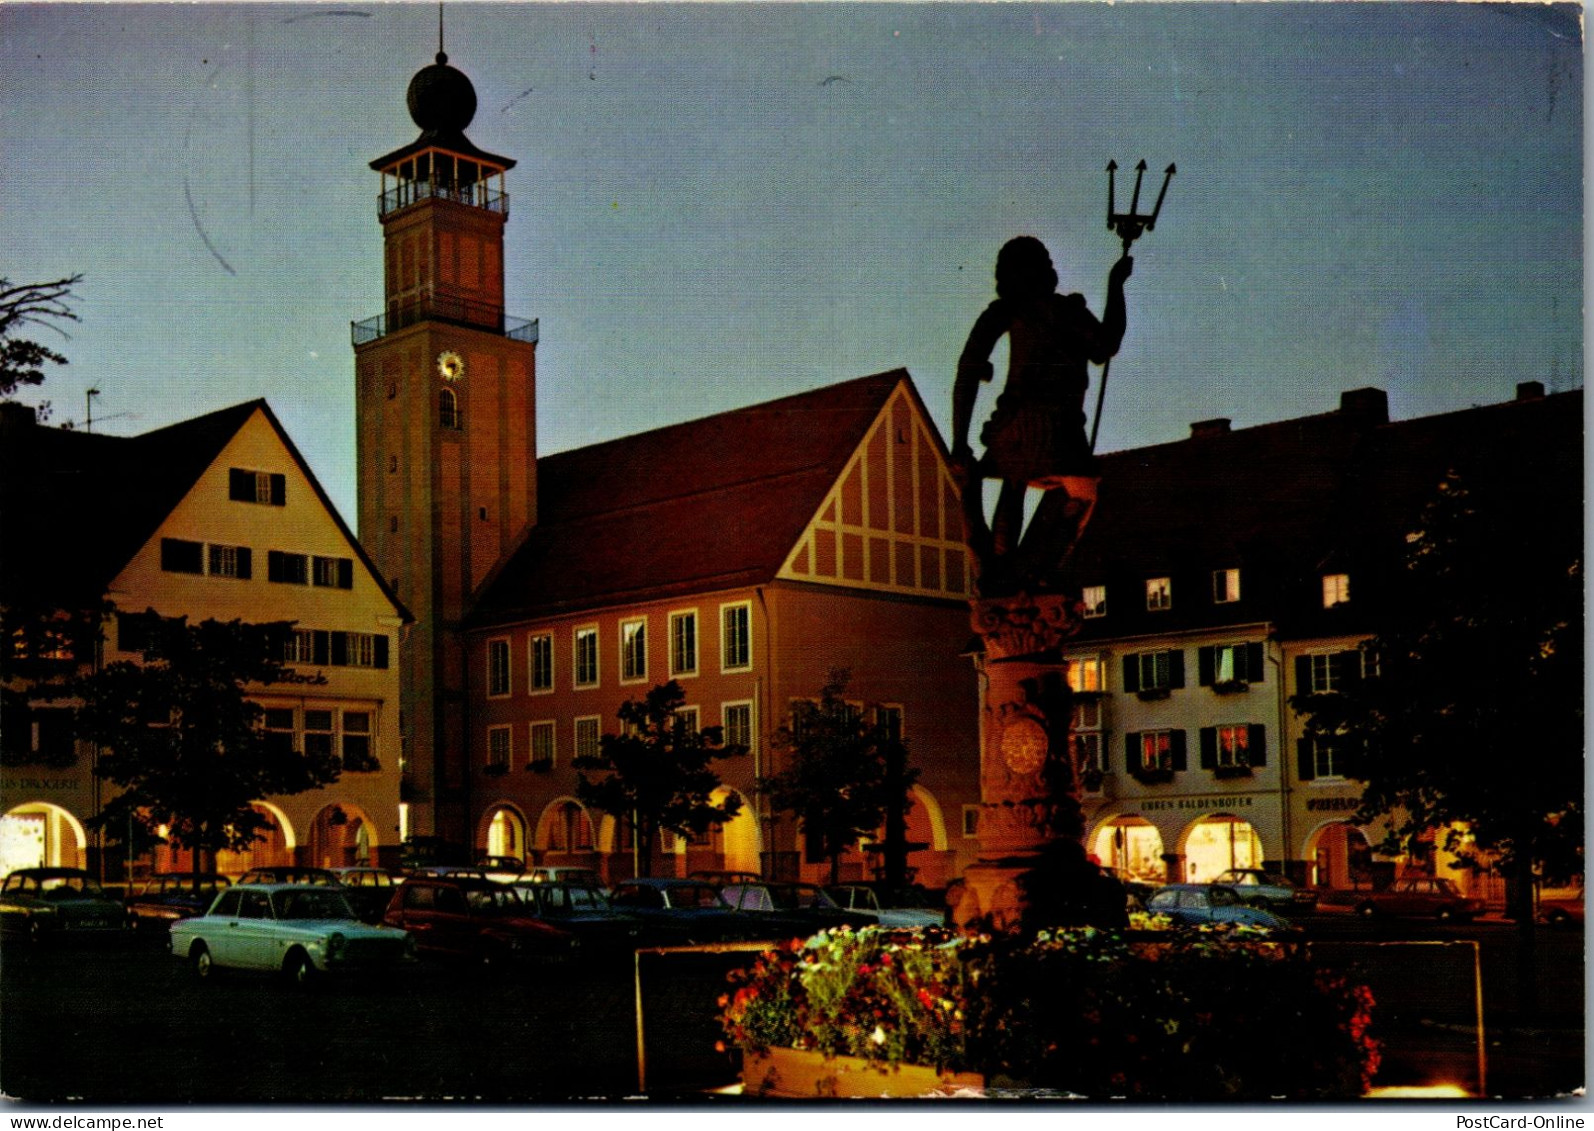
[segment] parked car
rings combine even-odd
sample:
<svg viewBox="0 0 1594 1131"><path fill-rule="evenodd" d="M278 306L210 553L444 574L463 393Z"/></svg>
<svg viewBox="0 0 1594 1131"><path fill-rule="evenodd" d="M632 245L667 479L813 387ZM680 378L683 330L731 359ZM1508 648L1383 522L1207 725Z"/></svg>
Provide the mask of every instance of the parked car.
<svg viewBox="0 0 1594 1131"><path fill-rule="evenodd" d="M263 866L251 869L242 875L237 883L244 884L292 884L341 886L337 875L331 869L303 866Z"/></svg>
<svg viewBox="0 0 1594 1131"><path fill-rule="evenodd" d="M599 887L571 882L522 882L512 885L534 917L582 939L584 952L592 949L633 951L642 944L643 925L640 919L623 910L611 907L605 892Z"/></svg>
<svg viewBox="0 0 1594 1131"><path fill-rule="evenodd" d="M581 943L573 934L530 915L519 895L511 887L475 875L413 876L395 890L383 920L387 925L409 931L421 953L465 959L490 967L514 959L570 955Z"/></svg>
<svg viewBox="0 0 1594 1131"><path fill-rule="evenodd" d="M1129 910L1142 910L1149 897L1164 883L1159 880L1155 881L1143 879L1124 869L1105 865L1098 865L1101 872L1118 882L1125 890Z"/></svg>
<svg viewBox="0 0 1594 1131"><path fill-rule="evenodd" d="M127 922L131 928L166 932L173 922L204 914L215 900L216 896L232 883L227 877L218 873L199 873L188 872L159 874L133 886L124 901Z"/></svg>
<svg viewBox="0 0 1594 1131"><path fill-rule="evenodd" d="M520 877L517 882L530 882L534 883L557 882L578 883L608 891L597 871L589 867L568 865L535 866Z"/></svg>
<svg viewBox="0 0 1594 1131"><path fill-rule="evenodd" d="M1413 877L1396 881L1389 889L1364 895L1353 909L1357 914L1368 918L1381 915L1398 916L1432 916L1440 920L1469 921L1485 909L1482 900L1463 896L1452 880L1442 877Z"/></svg>
<svg viewBox="0 0 1594 1131"><path fill-rule="evenodd" d="M823 889L842 909L869 916L880 926L894 928L911 928L939 926L946 922L946 909L943 901L935 899L926 889L918 885L894 888L881 884L860 883L831 886Z"/></svg>
<svg viewBox="0 0 1594 1131"><path fill-rule="evenodd" d="M1543 889L1538 898L1535 917L1540 921L1557 928L1575 925L1581 926L1584 922L1584 888L1580 885L1572 887Z"/></svg>
<svg viewBox="0 0 1594 1131"><path fill-rule="evenodd" d="M736 941L754 937L758 930L753 919L728 906L717 887L698 879L658 878L637 878L617 884L610 898L610 905L642 920L645 945L680 946Z"/></svg>
<svg viewBox="0 0 1594 1131"><path fill-rule="evenodd" d="M125 932L127 927L124 906L108 894L90 873L75 868L41 867L20 869L9 874L0 885L0 933L37 941L67 937L114 936Z"/></svg>
<svg viewBox="0 0 1594 1131"><path fill-rule="evenodd" d="M1219 874L1212 882L1233 887L1245 903L1277 911L1309 912L1316 908L1318 897L1313 890L1298 887L1286 877L1257 868L1235 868Z"/></svg>
<svg viewBox="0 0 1594 1131"><path fill-rule="evenodd" d="M796 937L806 938L822 930L843 926L858 928L873 925L874 921L869 915L843 909L817 885L791 882L757 882L726 885L720 892L727 904L753 918L754 938L778 939Z"/></svg>
<svg viewBox="0 0 1594 1131"><path fill-rule="evenodd" d="M333 869L336 878L345 890L345 894L360 921L373 924L381 922L396 887L403 882L403 878L378 868L358 866Z"/></svg>
<svg viewBox="0 0 1594 1131"><path fill-rule="evenodd" d="M708 883L719 889L731 884L754 883L762 882L763 876L754 872L700 869L690 872L688 878Z"/></svg>
<svg viewBox="0 0 1594 1131"><path fill-rule="evenodd" d="M413 957L413 947L403 930L363 924L356 917L341 888L326 884L270 884L240 883L222 891L205 914L173 923L169 933L172 956L187 963L197 978L208 981L220 968L280 972L297 985L306 985L323 975L389 970Z"/></svg>
<svg viewBox="0 0 1594 1131"><path fill-rule="evenodd" d="M1233 887L1215 884L1171 884L1158 888L1145 903L1148 912L1169 917L1179 926L1196 926L1212 924L1230 924L1281 929L1291 926L1285 919L1270 911L1246 904Z"/></svg>

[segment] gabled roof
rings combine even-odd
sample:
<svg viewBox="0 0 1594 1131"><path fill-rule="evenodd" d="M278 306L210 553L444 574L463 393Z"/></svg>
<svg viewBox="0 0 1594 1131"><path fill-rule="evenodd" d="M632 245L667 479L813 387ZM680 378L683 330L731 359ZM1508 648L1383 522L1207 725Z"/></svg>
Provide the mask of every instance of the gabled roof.
<svg viewBox="0 0 1594 1131"><path fill-rule="evenodd" d="M7 406L0 455L0 601L43 598L66 607L98 600L129 560L145 545L243 426L258 411L268 421L355 552L404 619L413 619L376 569L265 400L257 399L129 438L41 427L22 406Z"/></svg>
<svg viewBox="0 0 1594 1131"><path fill-rule="evenodd" d="M470 621L482 625L706 590L758 584L771 580L895 389L910 377L900 369L539 459L538 523L479 592Z"/></svg>

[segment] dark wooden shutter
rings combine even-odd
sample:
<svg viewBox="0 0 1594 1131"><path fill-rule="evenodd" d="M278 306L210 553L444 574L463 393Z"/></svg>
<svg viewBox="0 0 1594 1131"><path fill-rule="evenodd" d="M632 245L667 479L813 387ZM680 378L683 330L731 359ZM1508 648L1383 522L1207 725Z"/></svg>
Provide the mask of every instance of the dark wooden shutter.
<svg viewBox="0 0 1594 1131"><path fill-rule="evenodd" d="M1186 732L1182 729L1170 731L1171 768L1176 772L1181 772L1187 770Z"/></svg>
<svg viewBox="0 0 1594 1131"><path fill-rule="evenodd" d="M373 648L374 666L379 669L387 669L389 665L389 640L385 634L378 634L373 639Z"/></svg>
<svg viewBox="0 0 1594 1131"><path fill-rule="evenodd" d="M1202 769L1210 770L1217 768L1218 739L1216 727L1202 727L1199 731L1199 764Z"/></svg>
<svg viewBox="0 0 1594 1131"><path fill-rule="evenodd" d="M1312 740L1308 737L1304 736L1297 739L1298 777L1300 781L1311 781L1315 779L1315 765L1313 755Z"/></svg>
<svg viewBox="0 0 1594 1131"><path fill-rule="evenodd" d="M236 547L237 577L246 580L252 578L252 556L251 549L247 547Z"/></svg>
<svg viewBox="0 0 1594 1131"><path fill-rule="evenodd" d="M1125 740L1126 771L1133 771L1140 768L1143 764L1140 754L1140 732L1126 732L1124 736Z"/></svg>
<svg viewBox="0 0 1594 1131"><path fill-rule="evenodd" d="M1200 646L1198 650L1198 686L1211 686L1215 679L1215 646Z"/></svg>
<svg viewBox="0 0 1594 1131"><path fill-rule="evenodd" d="M272 505L285 506L285 474L271 474L269 478L270 482L270 501Z"/></svg>
<svg viewBox="0 0 1594 1131"><path fill-rule="evenodd" d="M1185 674L1184 653L1182 649L1175 649L1168 652L1169 678L1166 686L1171 689L1181 689L1185 687Z"/></svg>
<svg viewBox="0 0 1594 1131"><path fill-rule="evenodd" d="M335 666L346 666L348 662L348 634L344 632L332 632L330 643L330 665Z"/></svg>
<svg viewBox="0 0 1594 1131"><path fill-rule="evenodd" d="M1267 753L1265 727L1261 724L1251 724L1249 728L1248 741L1248 750L1249 764L1254 767L1262 767L1266 765Z"/></svg>
<svg viewBox="0 0 1594 1131"><path fill-rule="evenodd" d="M337 587L343 589L353 589L353 560L340 558L337 562Z"/></svg>
<svg viewBox="0 0 1594 1131"><path fill-rule="evenodd" d="M1139 692L1140 688L1140 677L1139 656L1135 654L1130 654L1123 657L1123 684L1125 693Z"/></svg>
<svg viewBox="0 0 1594 1131"><path fill-rule="evenodd" d="M330 633L324 630L315 630L312 634L312 654L314 663L322 665L330 664Z"/></svg>
<svg viewBox="0 0 1594 1131"><path fill-rule="evenodd" d="M270 550L268 554L268 580L272 582L283 582L285 578L285 556L282 551Z"/></svg>
<svg viewBox="0 0 1594 1131"><path fill-rule="evenodd" d="M1110 744L1107 734L1103 733L1099 736L1098 745L1099 767L1102 773L1111 772L1110 765Z"/></svg>
<svg viewBox="0 0 1594 1131"><path fill-rule="evenodd" d="M1358 649L1336 653L1331 661L1335 666L1341 690L1349 690L1359 685L1361 678L1361 654Z"/></svg>
<svg viewBox="0 0 1594 1131"><path fill-rule="evenodd" d="M1244 674L1240 677L1249 683L1264 683L1266 668L1263 643L1253 642L1245 644L1244 657Z"/></svg>
<svg viewBox="0 0 1594 1131"><path fill-rule="evenodd" d="M1295 669L1296 691L1297 695L1304 695L1312 693L1311 656L1302 655L1295 658Z"/></svg>
<svg viewBox="0 0 1594 1131"><path fill-rule="evenodd" d="M255 473L237 468L230 468L229 473L229 499L234 501L255 502Z"/></svg>

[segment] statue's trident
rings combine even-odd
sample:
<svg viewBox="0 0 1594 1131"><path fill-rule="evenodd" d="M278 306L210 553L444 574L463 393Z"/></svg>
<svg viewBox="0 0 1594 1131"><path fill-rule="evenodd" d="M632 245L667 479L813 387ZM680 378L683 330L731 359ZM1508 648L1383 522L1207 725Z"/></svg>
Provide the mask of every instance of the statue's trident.
<svg viewBox="0 0 1594 1131"><path fill-rule="evenodd" d="M1165 172L1165 178L1151 214L1141 214L1137 211L1143 177L1147 167L1143 158L1135 168L1136 176L1130 207L1127 213L1116 213L1115 184L1116 161L1110 161L1106 168L1108 183L1107 229L1117 234L1123 241L1123 253L1127 255L1134 241L1144 233L1154 230L1171 178L1176 172L1176 166L1170 163ZM1097 440L1105 391L1110 365L1110 359L1103 365L1098 391L1098 399L1092 426L1090 449L1094 453Z"/></svg>

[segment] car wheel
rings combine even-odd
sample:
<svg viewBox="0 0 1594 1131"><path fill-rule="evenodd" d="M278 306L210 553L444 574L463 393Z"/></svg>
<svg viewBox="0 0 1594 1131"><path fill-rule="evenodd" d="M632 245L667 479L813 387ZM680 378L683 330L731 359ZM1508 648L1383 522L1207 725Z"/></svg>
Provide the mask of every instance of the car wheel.
<svg viewBox="0 0 1594 1131"><path fill-rule="evenodd" d="M284 972L290 983L299 988L306 989L312 986L317 976L316 970L308 955L301 950L296 949L289 954L284 966Z"/></svg>
<svg viewBox="0 0 1594 1131"><path fill-rule="evenodd" d="M202 943L197 943L190 952L189 959L190 967L196 979L202 982L213 980L218 970L214 963L213 957L206 946Z"/></svg>
<svg viewBox="0 0 1594 1131"><path fill-rule="evenodd" d="M1551 911L1547 916L1547 922L1550 926L1558 928L1565 927L1569 923L1571 918L1568 912L1558 908Z"/></svg>
<svg viewBox="0 0 1594 1131"><path fill-rule="evenodd" d="M1376 913L1376 908L1371 902L1365 902L1355 907L1355 913L1360 917L1366 919L1372 918Z"/></svg>

